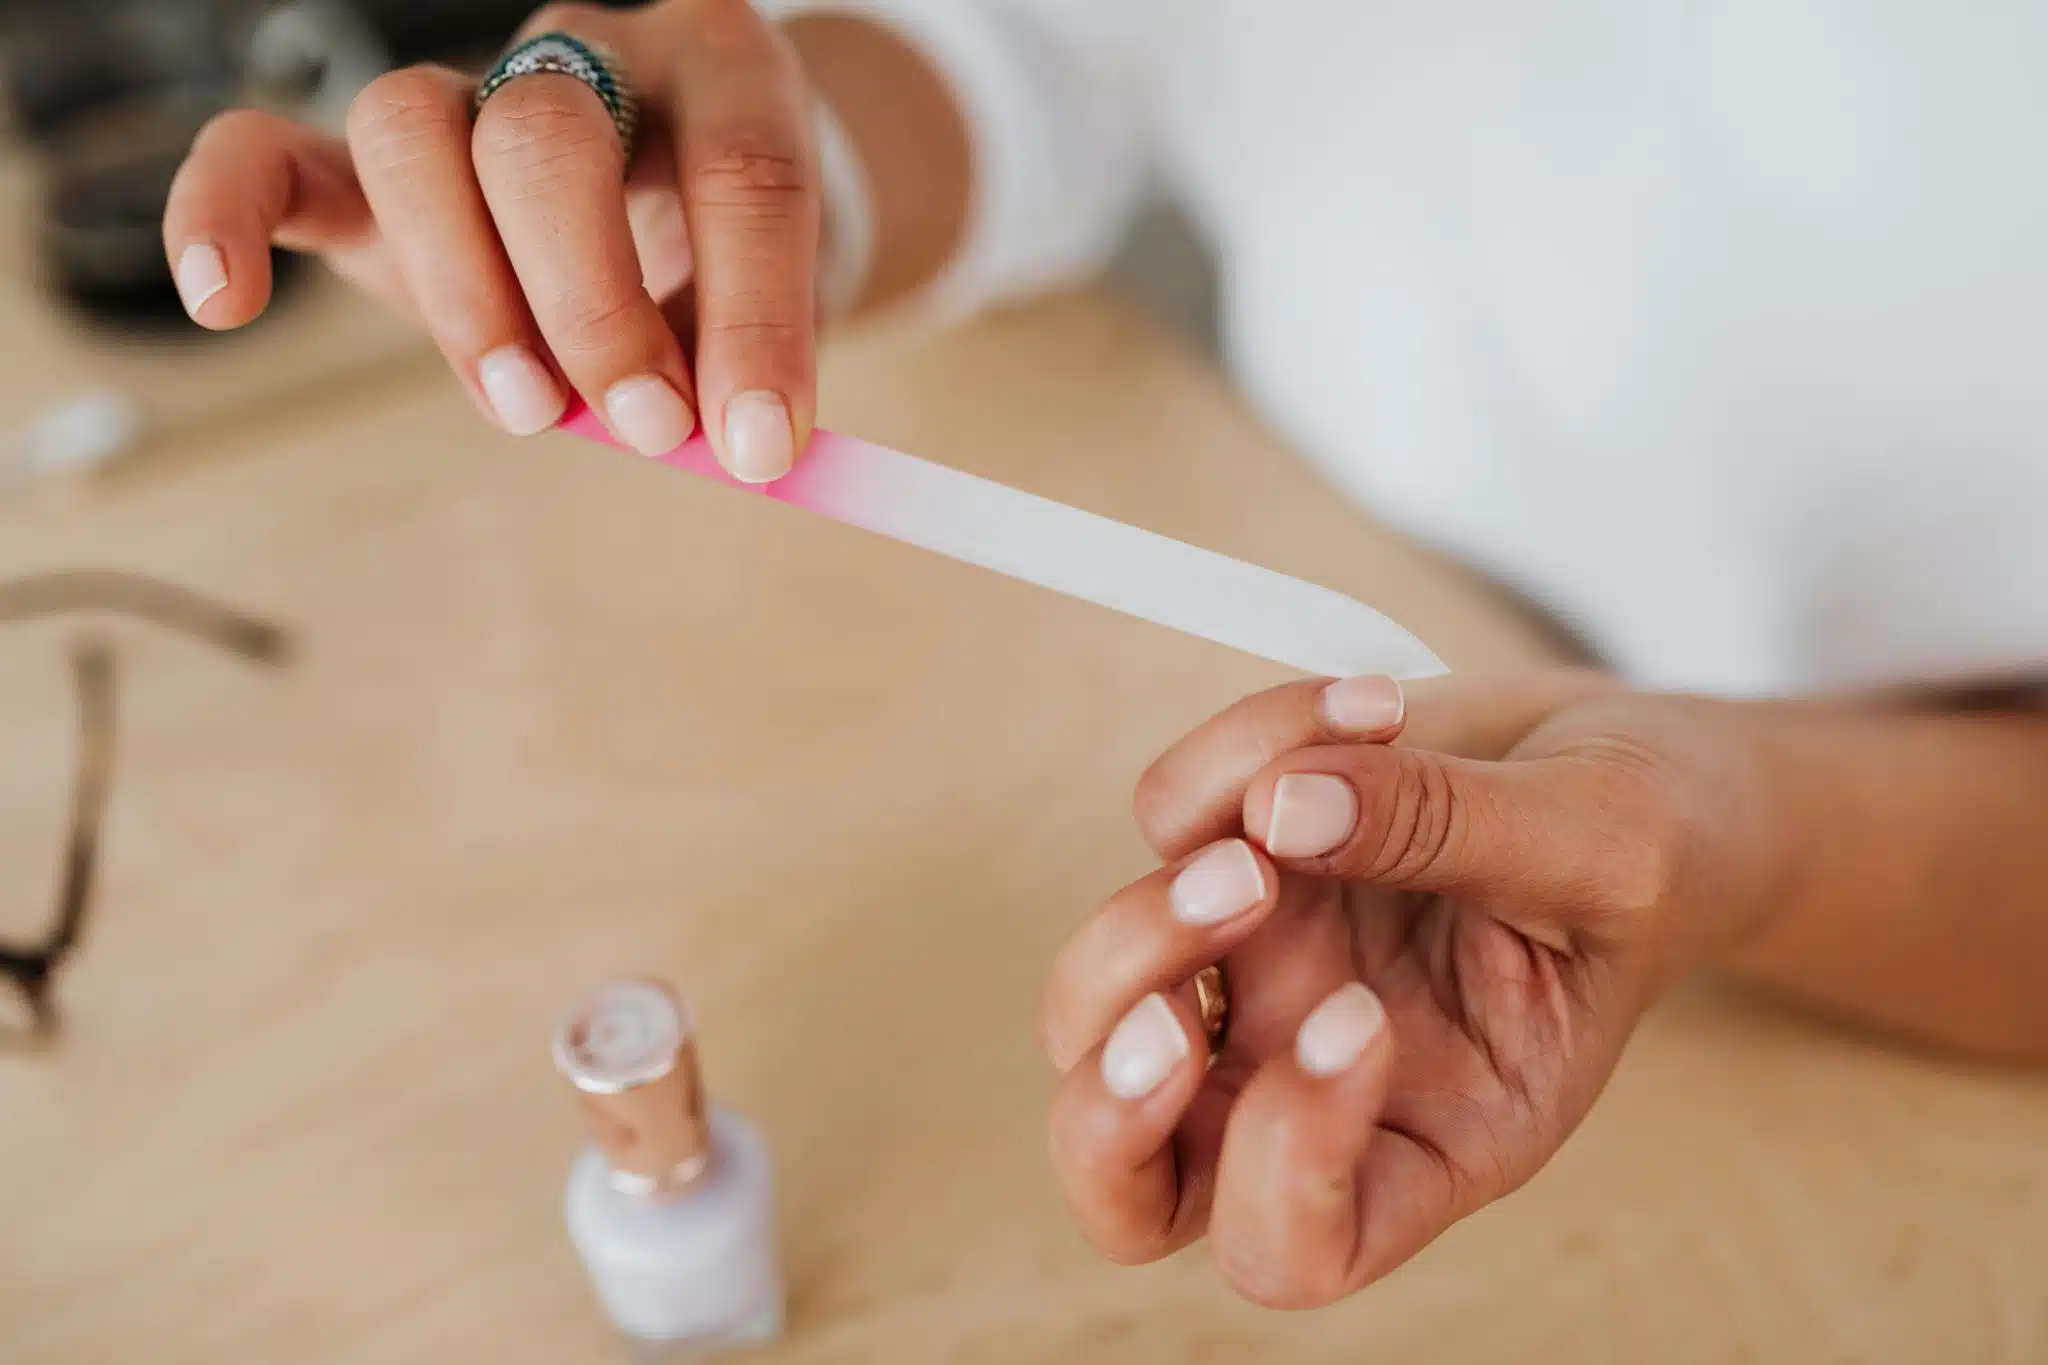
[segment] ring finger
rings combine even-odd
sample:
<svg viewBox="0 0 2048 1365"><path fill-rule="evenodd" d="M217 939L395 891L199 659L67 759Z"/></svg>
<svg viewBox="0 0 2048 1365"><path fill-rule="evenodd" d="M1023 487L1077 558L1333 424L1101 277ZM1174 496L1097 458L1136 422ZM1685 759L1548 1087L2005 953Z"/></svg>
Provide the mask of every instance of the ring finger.
<svg viewBox="0 0 2048 1365"><path fill-rule="evenodd" d="M476 179L541 335L569 381L621 441L645 455L663 455L684 443L696 426L694 395L681 347L647 290L625 202L627 155L605 105L593 88L566 74L531 74L509 81L486 101L476 117L472 146ZM538 24L578 32L613 48L629 66L634 55L599 11L550 11Z"/></svg>

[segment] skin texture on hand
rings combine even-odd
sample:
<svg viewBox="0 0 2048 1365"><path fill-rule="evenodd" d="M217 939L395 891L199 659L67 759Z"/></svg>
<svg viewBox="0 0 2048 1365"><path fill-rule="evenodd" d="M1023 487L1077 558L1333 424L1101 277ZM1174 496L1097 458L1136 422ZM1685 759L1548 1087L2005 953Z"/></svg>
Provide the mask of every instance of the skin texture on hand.
<svg viewBox="0 0 2048 1365"><path fill-rule="evenodd" d="M1457 1220L1521 1185L1555 1152L1597 1098L1642 1010L1680 973L1743 929L1725 910L1768 898L1779 861L1756 765L1687 702L1631 699L1597 677L1563 675L1488 687L1456 682L1415 696L1408 714L1344 703L1365 685L1303 683L1251 697L1192 733L1147 772L1136 797L1139 823L1166 865L1116 896L1080 929L1051 972L1041 1024L1047 1053L1063 1074L1050 1114L1054 1161L1080 1226L1107 1256L1126 1263L1159 1258L1206 1234L1227 1280L1254 1302L1291 1308L1331 1302L1386 1274ZM1224 963L1233 999L1229 1036L1213 1064L1180 983L1213 961ZM1215 869L1229 861L1256 869L1233 882Z"/></svg>
<svg viewBox="0 0 2048 1365"><path fill-rule="evenodd" d="M1078 930L1052 968L1040 1024L1047 1054L1062 1074L1050 1112L1053 1160L1080 1227L1112 1260L1151 1261L1207 1235L1226 1278L1255 1302L1289 1307L1328 1303L1381 1277L1459 1219L1520 1186L1551 1157L1596 1100L1643 1009L1694 965L1714 962L1876 1026L1991 1057L2048 1062L2048 710L2019 697L1964 708L1935 698L1752 704L1630 694L1598 674L1562 674L1424 683L1401 705L1390 679L1299 683L1247 698L1194 731L1158 760L1139 783L1135 813L1163 868L1114 896ZM1231 982L1231 1026L1213 1065L1183 983L1217 961Z"/></svg>

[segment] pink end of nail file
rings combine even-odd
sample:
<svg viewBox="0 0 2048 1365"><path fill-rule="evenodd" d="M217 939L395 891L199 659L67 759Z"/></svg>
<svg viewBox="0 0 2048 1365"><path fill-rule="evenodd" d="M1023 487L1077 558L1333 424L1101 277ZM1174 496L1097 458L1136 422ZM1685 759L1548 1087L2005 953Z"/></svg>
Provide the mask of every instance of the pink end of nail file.
<svg viewBox="0 0 2048 1365"><path fill-rule="evenodd" d="M747 485L732 478L719 464L702 432L658 462L735 487L752 491L846 524L1318 675L1342 677L1377 673L1412 680L1448 671L1432 651L1404 628L1372 608L1328 589L878 445L820 429L791 473L770 485ZM618 443L592 411L578 406L559 425L567 432L617 447Z"/></svg>

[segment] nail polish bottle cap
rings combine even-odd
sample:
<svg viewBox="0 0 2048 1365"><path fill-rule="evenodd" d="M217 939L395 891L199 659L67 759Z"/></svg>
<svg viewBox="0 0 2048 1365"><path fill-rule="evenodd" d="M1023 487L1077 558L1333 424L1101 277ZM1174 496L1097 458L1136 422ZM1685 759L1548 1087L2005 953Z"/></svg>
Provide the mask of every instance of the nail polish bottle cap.
<svg viewBox="0 0 2048 1365"><path fill-rule="evenodd" d="M557 1030L553 1048L557 1066L577 1090L596 1143L611 1165L614 1185L627 1194L657 1198L679 1193L704 1174L711 1150L708 1116L696 1054L694 1022L684 1002L668 986L651 980L627 979L604 983L586 992L565 1013Z"/></svg>

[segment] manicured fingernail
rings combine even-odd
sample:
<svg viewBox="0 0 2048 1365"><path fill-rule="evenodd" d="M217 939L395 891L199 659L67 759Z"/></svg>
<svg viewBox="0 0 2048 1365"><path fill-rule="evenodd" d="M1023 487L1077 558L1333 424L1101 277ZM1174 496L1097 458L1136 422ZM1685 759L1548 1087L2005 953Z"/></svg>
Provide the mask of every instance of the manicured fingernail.
<svg viewBox="0 0 2048 1365"><path fill-rule="evenodd" d="M1122 1019L1110 1035L1100 1062L1105 1085L1114 1095L1126 1100L1137 1100L1152 1092L1190 1051L1188 1040L1172 1008L1160 994L1148 995Z"/></svg>
<svg viewBox="0 0 2048 1365"><path fill-rule="evenodd" d="M505 430L516 435L532 435L552 428L565 409L567 400L549 372L526 347L515 344L496 348L481 359L478 368L479 381L487 399Z"/></svg>
<svg viewBox="0 0 2048 1365"><path fill-rule="evenodd" d="M1291 773L1281 777L1275 785L1265 844L1268 851L1278 857L1299 858L1318 856L1334 850L1348 839L1358 819L1358 798L1348 782L1325 774Z"/></svg>
<svg viewBox="0 0 2048 1365"><path fill-rule="evenodd" d="M659 375L647 374L619 381L604 396L605 416L614 433L642 455L656 457L668 454L688 440L696 426L694 414L673 385Z"/></svg>
<svg viewBox="0 0 2048 1365"><path fill-rule="evenodd" d="M794 437L787 406L779 396L767 391L751 391L737 395L728 401L725 413L726 446L733 476L747 483L768 483L787 474L795 462Z"/></svg>
<svg viewBox="0 0 2048 1365"><path fill-rule="evenodd" d="M197 242L187 246L180 255L175 274L175 282L186 311L195 318L203 305L228 286L226 263L222 252L211 243Z"/></svg>
<svg viewBox="0 0 2048 1365"><path fill-rule="evenodd" d="M1367 675L1339 680L1326 687L1321 696L1321 715L1332 730L1347 734L1371 734L1387 731L1399 725L1404 715L1404 696L1399 683L1390 676Z"/></svg>
<svg viewBox="0 0 2048 1365"><path fill-rule="evenodd" d="M1208 849L1184 867L1173 880L1169 894L1174 917L1192 925L1214 925L1243 913L1257 904L1264 894L1263 875L1253 852L1242 840L1231 840Z"/></svg>
<svg viewBox="0 0 2048 1365"><path fill-rule="evenodd" d="M1361 983L1351 982L1337 989L1312 1010L1299 1029L1295 1048L1298 1065L1310 1075L1327 1078L1340 1074L1357 1062L1384 1024L1385 1011L1377 996Z"/></svg>

